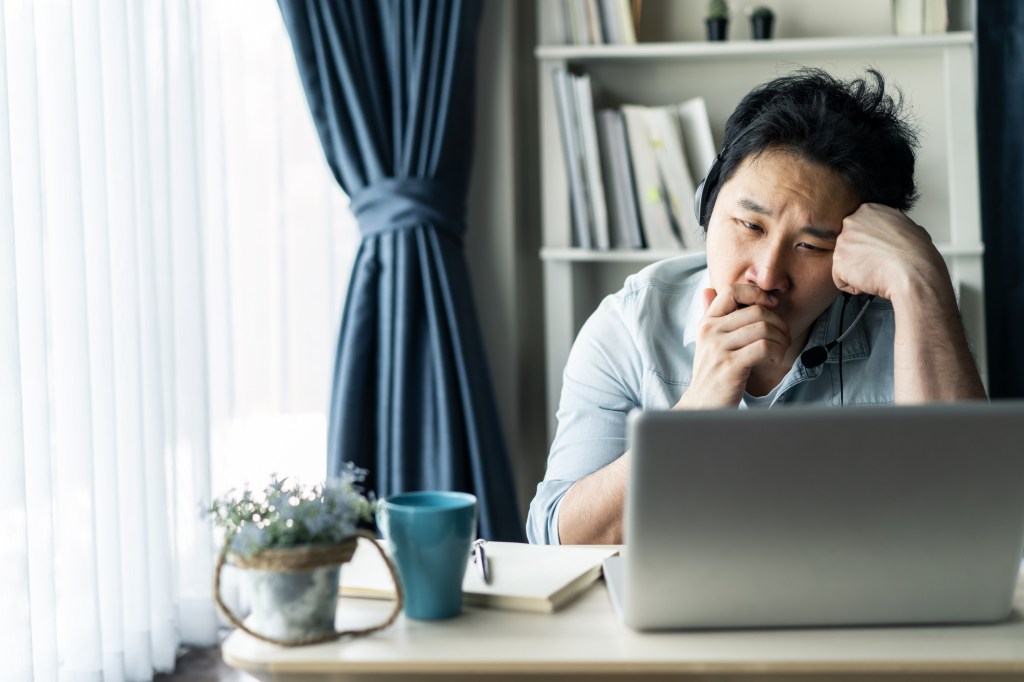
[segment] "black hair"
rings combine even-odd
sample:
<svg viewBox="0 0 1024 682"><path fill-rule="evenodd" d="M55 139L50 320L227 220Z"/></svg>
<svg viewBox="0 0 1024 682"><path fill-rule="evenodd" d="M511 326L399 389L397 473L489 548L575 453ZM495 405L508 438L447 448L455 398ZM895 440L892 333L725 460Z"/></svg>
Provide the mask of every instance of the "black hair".
<svg viewBox="0 0 1024 682"><path fill-rule="evenodd" d="M895 97L885 91L884 77L877 70L869 69L866 77L842 81L819 69L803 68L758 86L744 97L726 123L724 144L720 157L721 168L715 186L705 188L710 194L700 221L706 230L720 188L748 157L755 157L769 150L781 150L833 169L849 184L862 203L879 203L905 211L911 208L918 198L914 177L915 153L918 143L916 130L905 118L902 94L897 87Z"/></svg>

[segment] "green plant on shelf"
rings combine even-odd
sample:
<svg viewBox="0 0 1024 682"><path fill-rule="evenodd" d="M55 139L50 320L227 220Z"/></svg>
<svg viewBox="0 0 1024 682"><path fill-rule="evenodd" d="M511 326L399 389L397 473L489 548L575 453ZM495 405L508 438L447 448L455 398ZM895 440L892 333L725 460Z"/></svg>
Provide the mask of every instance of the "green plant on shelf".
<svg viewBox="0 0 1024 682"><path fill-rule="evenodd" d="M728 5L726 0L709 0L707 19L728 19Z"/></svg>

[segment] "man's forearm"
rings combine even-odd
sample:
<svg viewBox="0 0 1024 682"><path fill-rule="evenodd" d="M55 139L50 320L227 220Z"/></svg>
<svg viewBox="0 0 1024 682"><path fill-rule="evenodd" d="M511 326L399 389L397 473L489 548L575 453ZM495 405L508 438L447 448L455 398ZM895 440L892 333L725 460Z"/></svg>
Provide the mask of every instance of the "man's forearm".
<svg viewBox="0 0 1024 682"><path fill-rule="evenodd" d="M623 516L629 457L629 452L602 468L575 482L566 493L560 504L558 524L560 544L621 544L623 540Z"/></svg>
<svg viewBox="0 0 1024 682"><path fill-rule="evenodd" d="M951 286L944 283L940 286L928 286L919 288L911 295L893 301L896 327L894 353L895 400L899 404L929 402L986 399L986 394L968 345Z"/></svg>

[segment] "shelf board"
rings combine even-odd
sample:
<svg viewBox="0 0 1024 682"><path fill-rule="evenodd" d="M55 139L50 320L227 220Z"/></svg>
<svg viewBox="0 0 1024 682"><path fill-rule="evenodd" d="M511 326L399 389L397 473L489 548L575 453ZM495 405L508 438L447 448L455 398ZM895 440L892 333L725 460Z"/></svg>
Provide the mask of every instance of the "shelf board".
<svg viewBox="0 0 1024 682"><path fill-rule="evenodd" d="M889 50L914 50L940 48L974 44L974 35L969 30L948 33L913 36L880 35L876 36L778 39L761 41L741 40L714 42L701 41L644 43L629 45L541 45L534 50L536 58L542 61L553 60L579 62L610 60L624 60L718 59L725 57L768 57L827 52L832 53Z"/></svg>
<svg viewBox="0 0 1024 682"><path fill-rule="evenodd" d="M696 253L692 250L650 250L646 249L624 250L596 250L571 247L543 247L540 252L540 259L545 262L604 263L652 263L657 261L690 253ZM935 245L944 257L979 256L984 254L984 246L981 242L970 244L957 244L939 243Z"/></svg>

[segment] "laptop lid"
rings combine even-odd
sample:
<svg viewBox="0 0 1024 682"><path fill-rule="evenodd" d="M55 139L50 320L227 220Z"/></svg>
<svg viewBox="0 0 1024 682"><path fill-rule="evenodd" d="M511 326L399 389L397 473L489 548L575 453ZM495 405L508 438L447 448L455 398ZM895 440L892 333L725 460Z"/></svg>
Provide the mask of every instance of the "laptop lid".
<svg viewBox="0 0 1024 682"><path fill-rule="evenodd" d="M636 412L630 420L631 466L625 513L624 620L630 627L645 629L965 622L1002 620L1009 611L1024 544L1024 402L857 408L798 407L770 410Z"/></svg>

